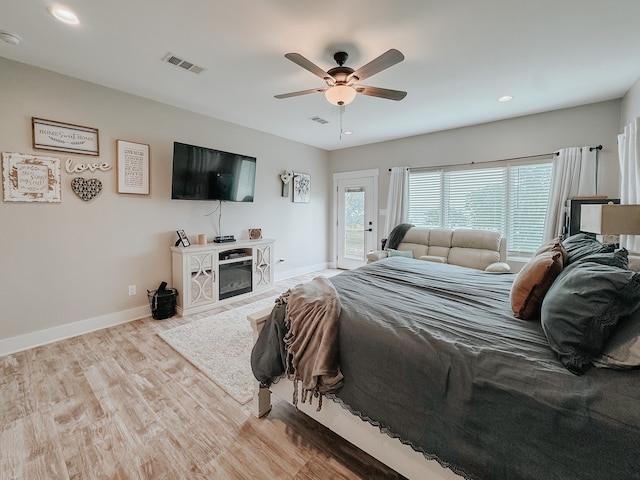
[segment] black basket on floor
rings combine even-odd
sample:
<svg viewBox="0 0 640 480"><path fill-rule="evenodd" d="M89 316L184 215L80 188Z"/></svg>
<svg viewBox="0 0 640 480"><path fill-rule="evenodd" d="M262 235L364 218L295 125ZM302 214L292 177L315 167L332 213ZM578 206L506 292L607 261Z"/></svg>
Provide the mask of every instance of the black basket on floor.
<svg viewBox="0 0 640 480"><path fill-rule="evenodd" d="M152 314L152 318L157 320L169 318L175 315L176 307L176 300L178 293L176 289L172 288L166 288L166 282L162 282L158 289L151 291L147 290Z"/></svg>

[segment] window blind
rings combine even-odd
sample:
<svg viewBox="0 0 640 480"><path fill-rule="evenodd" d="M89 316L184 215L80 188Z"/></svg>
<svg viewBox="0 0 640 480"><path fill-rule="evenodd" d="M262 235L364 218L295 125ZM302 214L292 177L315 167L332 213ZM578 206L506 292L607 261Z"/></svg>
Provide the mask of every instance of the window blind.
<svg viewBox="0 0 640 480"><path fill-rule="evenodd" d="M551 178L551 159L543 162L507 164L485 168L478 167L462 169L458 167L411 171L409 177L409 207L407 221L415 225L432 227L485 229L497 231L507 237L510 256L532 254L541 243Z"/></svg>

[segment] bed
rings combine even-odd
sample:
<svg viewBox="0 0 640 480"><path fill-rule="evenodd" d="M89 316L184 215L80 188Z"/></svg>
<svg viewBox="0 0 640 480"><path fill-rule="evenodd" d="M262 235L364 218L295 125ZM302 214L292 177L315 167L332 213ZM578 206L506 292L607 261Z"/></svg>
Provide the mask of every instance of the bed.
<svg viewBox="0 0 640 480"><path fill-rule="evenodd" d="M393 256L329 278L338 293L342 309L339 318L340 367L345 381L319 411L305 403L297 407L409 478L448 479L461 477L471 479L640 479L640 370L589 368L580 375L570 371L551 347L540 320L528 321L514 317L510 294L516 275L488 273L472 269ZM293 394L289 380L276 378L270 389L291 404ZM254 406L257 416L269 410L269 390L257 387ZM251 318L257 336L268 315L264 312ZM636 297L626 302L638 306Z"/></svg>

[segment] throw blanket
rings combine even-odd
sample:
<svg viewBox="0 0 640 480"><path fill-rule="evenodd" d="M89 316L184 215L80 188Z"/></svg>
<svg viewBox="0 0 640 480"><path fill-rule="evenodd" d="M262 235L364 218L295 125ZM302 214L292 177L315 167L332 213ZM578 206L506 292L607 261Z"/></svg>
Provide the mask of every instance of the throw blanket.
<svg viewBox="0 0 640 480"><path fill-rule="evenodd" d="M263 387L267 387L276 380L285 375L294 382L294 394L293 403L297 406L298 396L304 404L309 397L310 403L314 395L319 398L317 410L321 410L323 394L336 392L342 385L343 378L338 365L339 347L338 323L341 307L335 288L325 277L317 277L309 283L296 286L279 297L252 350L251 363L253 374ZM298 388L302 383L302 391Z"/></svg>
<svg viewBox="0 0 640 480"><path fill-rule="evenodd" d="M415 225L406 223L402 223L394 227L390 233L387 242L385 246L385 250L392 249L397 249L398 245L403 241L404 236L409 229Z"/></svg>
<svg viewBox="0 0 640 480"><path fill-rule="evenodd" d="M341 308L337 292L327 278L319 276L307 283L299 285L282 295L288 296L285 322L289 329L283 340L288 353L286 373L288 377L294 381L294 396L293 403L297 406L299 384L301 384L300 398L303 404L308 397L311 403L313 396L319 397L317 410L321 410L323 394L334 392L342 386L343 377L338 366L339 335L338 320Z"/></svg>

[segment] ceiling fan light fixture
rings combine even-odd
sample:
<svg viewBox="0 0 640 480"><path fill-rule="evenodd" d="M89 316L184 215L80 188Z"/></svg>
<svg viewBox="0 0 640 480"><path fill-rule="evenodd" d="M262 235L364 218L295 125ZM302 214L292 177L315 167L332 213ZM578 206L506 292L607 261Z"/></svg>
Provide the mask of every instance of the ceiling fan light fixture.
<svg viewBox="0 0 640 480"><path fill-rule="evenodd" d="M356 91L353 87L345 85L336 85L327 89L325 92L326 99L333 105L342 106L350 104L354 100L356 96Z"/></svg>

